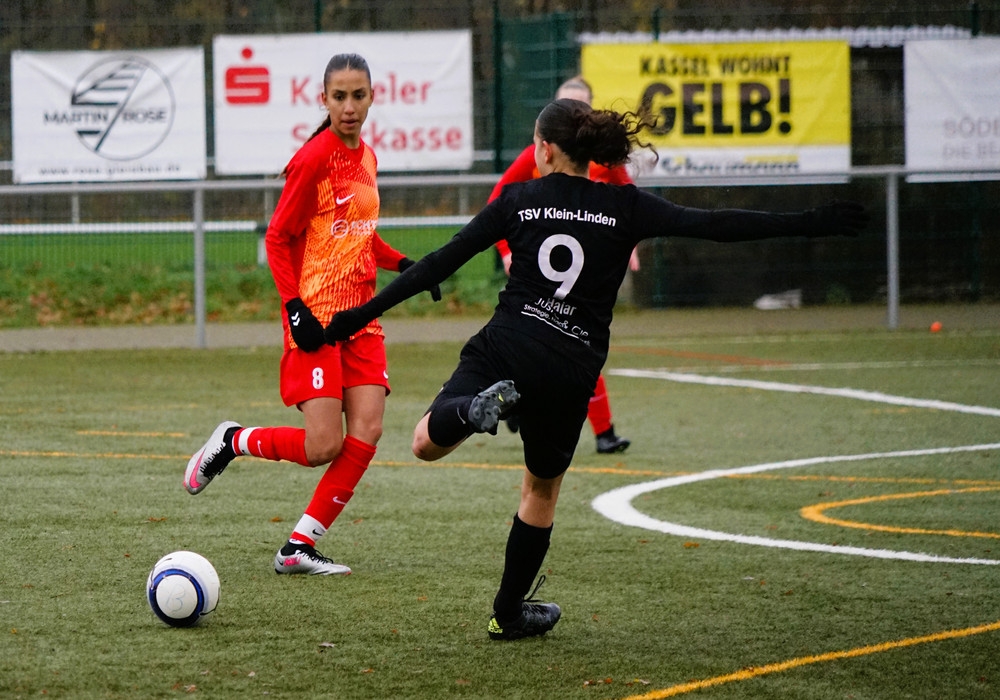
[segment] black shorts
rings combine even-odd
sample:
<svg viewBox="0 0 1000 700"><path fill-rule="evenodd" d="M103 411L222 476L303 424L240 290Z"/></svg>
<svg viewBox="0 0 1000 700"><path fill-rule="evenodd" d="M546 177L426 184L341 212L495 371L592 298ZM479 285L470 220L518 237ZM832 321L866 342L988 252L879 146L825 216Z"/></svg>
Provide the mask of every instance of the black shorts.
<svg viewBox="0 0 1000 700"><path fill-rule="evenodd" d="M458 366L428 409L433 410L440 401L458 396L474 395L502 379L512 379L520 396L515 412L519 421L519 434L523 443L525 466L537 478L554 478L565 472L570 464L578 442L600 369L591 370L569 360L553 348L514 330L487 325L463 346Z"/></svg>

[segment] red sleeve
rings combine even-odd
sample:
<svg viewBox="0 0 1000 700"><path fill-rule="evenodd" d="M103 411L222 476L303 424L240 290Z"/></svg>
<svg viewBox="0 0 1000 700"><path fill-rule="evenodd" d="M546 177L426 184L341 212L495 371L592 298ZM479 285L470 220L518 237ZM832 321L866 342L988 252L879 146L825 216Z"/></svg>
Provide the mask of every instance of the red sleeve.
<svg viewBox="0 0 1000 700"><path fill-rule="evenodd" d="M505 185L517 182L523 182L533 179L538 175L534 158L534 143L524 149L511 164L503 174L494 187L488 199L488 203L496 199L500 194ZM501 239L495 246L502 258L511 254L506 240Z"/></svg>
<svg viewBox="0 0 1000 700"><path fill-rule="evenodd" d="M300 296L299 285L305 231L316 206L317 188L313 170L304 159L293 158L286 170L286 181L265 235L265 244L268 263L278 291L283 303Z"/></svg>
<svg viewBox="0 0 1000 700"><path fill-rule="evenodd" d="M610 168L595 163L591 163L589 173L590 179L596 182L603 182L615 185L623 185L632 184L632 180L628 173L627 169L621 165Z"/></svg>
<svg viewBox="0 0 1000 700"><path fill-rule="evenodd" d="M392 271L398 271L400 262L405 256L400 252L393 248L381 238L377 232L373 234L373 253L377 267Z"/></svg>
<svg viewBox="0 0 1000 700"><path fill-rule="evenodd" d="M500 179L494 187L487 201L491 202L499 196L504 186L511 183L527 181L533 179L539 174L535 171L534 150L533 143L522 151L502 175Z"/></svg>

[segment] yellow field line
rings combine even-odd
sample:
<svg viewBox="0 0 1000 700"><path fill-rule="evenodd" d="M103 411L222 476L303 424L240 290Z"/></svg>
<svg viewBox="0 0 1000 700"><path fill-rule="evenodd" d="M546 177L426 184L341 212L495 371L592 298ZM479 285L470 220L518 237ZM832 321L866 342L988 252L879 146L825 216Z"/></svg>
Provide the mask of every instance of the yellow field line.
<svg viewBox="0 0 1000 700"><path fill-rule="evenodd" d="M102 436L125 437L159 437L182 438L188 437L187 433L175 432L147 432L125 431L93 430L78 430L75 434L89 436Z"/></svg>
<svg viewBox="0 0 1000 700"><path fill-rule="evenodd" d="M17 457L54 457L65 458L130 459L187 460L190 456L144 454L122 453L82 453L55 451L31 451L9 450L0 450L0 456Z"/></svg>
<svg viewBox="0 0 1000 700"><path fill-rule="evenodd" d="M829 509L902 499L925 498L966 493L977 493L999 491L1000 487L975 487L962 489L947 489L909 493L889 494L811 505L799 510L803 518L819 523L851 528L906 534L923 534L1000 539L1000 534L987 532L965 531L951 529L941 530L878 525L828 517L824 512Z"/></svg>
<svg viewBox="0 0 1000 700"><path fill-rule="evenodd" d="M734 474L726 477L733 479L754 479L800 481L858 482L863 483L920 483L996 485L1000 488L1000 481L957 479L952 480L932 479L873 477L813 476L803 475ZM127 453L90 453L55 451L0 450L0 456L17 457L41 457L95 459L138 459L187 460L191 454L166 455ZM524 468L523 464L494 464L467 462L426 462L390 460L373 460L372 466L402 467L457 468L487 470L520 470ZM648 469L631 469L619 466L599 467L572 466L569 471L576 473L599 474L626 476L679 476L691 473L687 471L668 471ZM184 434L164 433L106 433L99 431L77 431L78 434L99 435L136 435L188 437Z"/></svg>
<svg viewBox="0 0 1000 700"><path fill-rule="evenodd" d="M832 475L786 475L764 474L733 474L726 477L732 479L752 479L815 482L873 483L886 484L958 484L966 486L1000 486L1000 481L984 479L943 479L939 478L893 477L836 476Z"/></svg>
<svg viewBox="0 0 1000 700"><path fill-rule="evenodd" d="M629 696L622 700L659 700L733 682L743 681L808 665L858 657L934 642L966 637L1000 630L1000 620L988 624L962 629L945 631L924 636L910 638L844 650L797 658L758 667L749 667L736 672L681 684L643 694Z"/></svg>

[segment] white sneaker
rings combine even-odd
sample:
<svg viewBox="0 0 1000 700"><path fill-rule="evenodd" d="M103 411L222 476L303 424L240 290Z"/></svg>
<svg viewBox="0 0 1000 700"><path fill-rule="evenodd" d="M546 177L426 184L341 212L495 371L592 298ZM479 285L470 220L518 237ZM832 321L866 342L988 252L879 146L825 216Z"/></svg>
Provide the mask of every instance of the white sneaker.
<svg viewBox="0 0 1000 700"><path fill-rule="evenodd" d="M275 554L274 565L276 573L281 574L341 575L348 575L352 572L349 567L339 564L317 552L314 547L306 544L296 544L288 543Z"/></svg>
<svg viewBox="0 0 1000 700"><path fill-rule="evenodd" d="M217 476L222 472L237 455L226 439L226 433L230 430L242 428L238 423L227 421L219 424L206 443L191 458L187 466L184 478L184 486L192 495L200 492Z"/></svg>

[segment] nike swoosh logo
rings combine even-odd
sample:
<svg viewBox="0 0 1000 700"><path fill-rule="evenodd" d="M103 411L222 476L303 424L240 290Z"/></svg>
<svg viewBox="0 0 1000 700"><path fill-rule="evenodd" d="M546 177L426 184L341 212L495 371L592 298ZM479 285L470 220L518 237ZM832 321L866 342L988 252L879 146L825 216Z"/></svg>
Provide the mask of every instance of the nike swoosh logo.
<svg viewBox="0 0 1000 700"><path fill-rule="evenodd" d="M313 528L312 532L313 536L318 539L318 538L322 537L324 533L320 532Z"/></svg>
<svg viewBox="0 0 1000 700"><path fill-rule="evenodd" d="M340 499L336 496L335 495L332 499L334 503L342 505L346 505L348 503L347 502Z"/></svg>
<svg viewBox="0 0 1000 700"><path fill-rule="evenodd" d="M335 201L338 206L345 203L354 197L356 193L352 193L343 197L336 197Z"/></svg>

